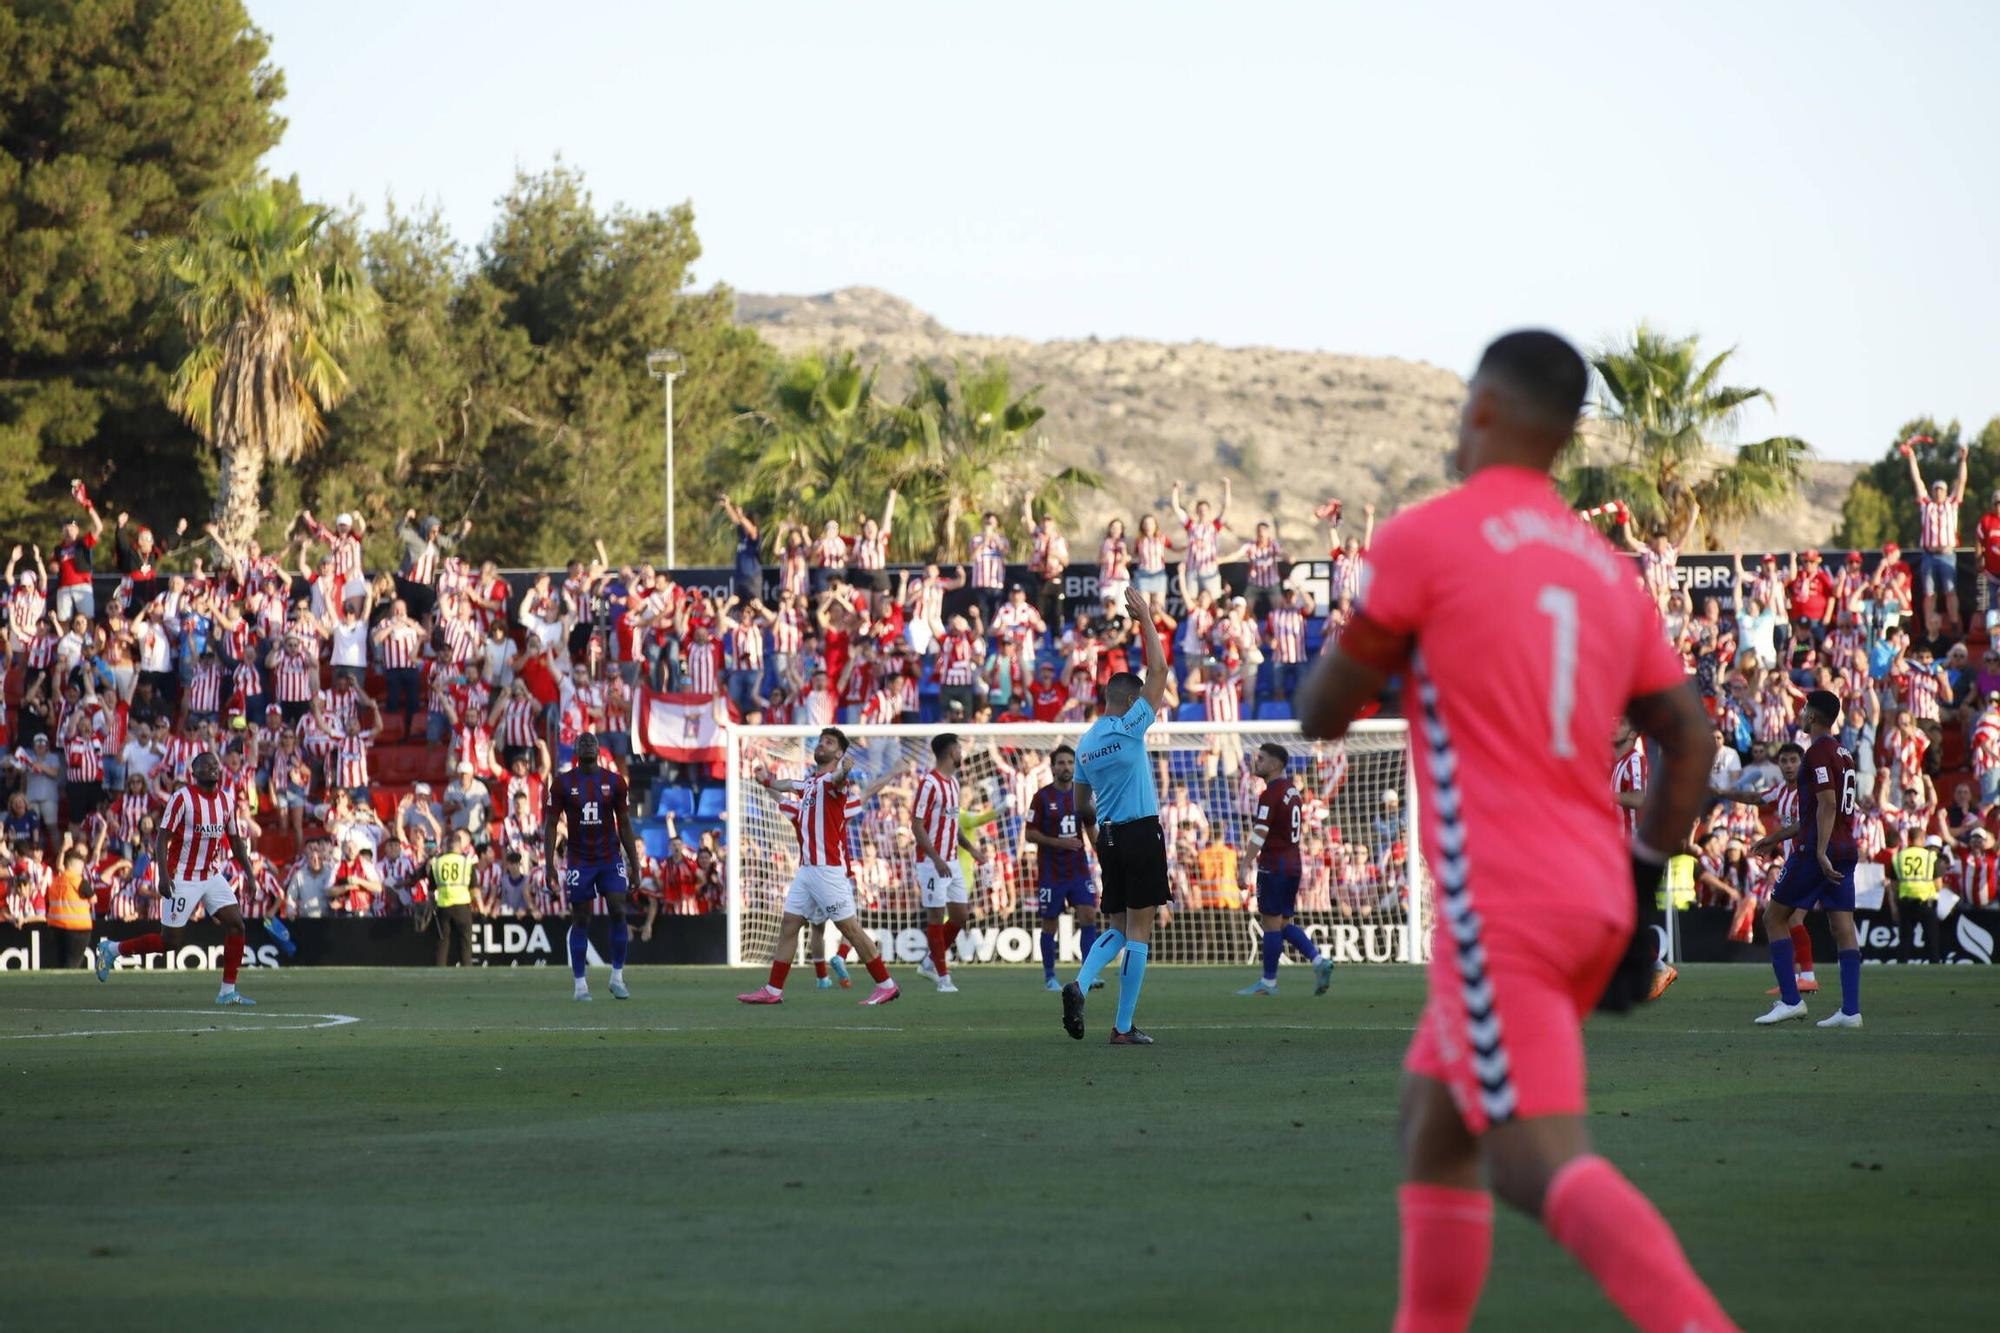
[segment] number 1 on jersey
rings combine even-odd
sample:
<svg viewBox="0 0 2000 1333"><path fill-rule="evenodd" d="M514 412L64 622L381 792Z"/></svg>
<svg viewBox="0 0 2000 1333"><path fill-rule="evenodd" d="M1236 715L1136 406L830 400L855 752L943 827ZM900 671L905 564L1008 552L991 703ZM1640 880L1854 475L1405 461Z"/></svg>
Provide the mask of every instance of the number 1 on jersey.
<svg viewBox="0 0 2000 1333"><path fill-rule="evenodd" d="M1554 584L1542 586L1538 594L1536 608L1551 619L1552 644L1549 706L1550 712L1552 753L1558 757L1573 757L1575 752L1571 734L1571 722L1574 709L1579 617L1577 597L1573 590Z"/></svg>

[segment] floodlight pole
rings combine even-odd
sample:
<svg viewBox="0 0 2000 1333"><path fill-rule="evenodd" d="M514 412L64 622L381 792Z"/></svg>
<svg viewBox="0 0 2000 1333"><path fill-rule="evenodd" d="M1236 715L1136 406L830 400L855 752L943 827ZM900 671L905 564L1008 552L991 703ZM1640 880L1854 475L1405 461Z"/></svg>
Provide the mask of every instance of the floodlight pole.
<svg viewBox="0 0 2000 1333"><path fill-rule="evenodd" d="M665 498L665 564L668 571L676 568L674 459L673 432L673 392L675 379L684 369L684 358L674 349L656 349L648 353L646 363L650 377L664 382L664 476Z"/></svg>

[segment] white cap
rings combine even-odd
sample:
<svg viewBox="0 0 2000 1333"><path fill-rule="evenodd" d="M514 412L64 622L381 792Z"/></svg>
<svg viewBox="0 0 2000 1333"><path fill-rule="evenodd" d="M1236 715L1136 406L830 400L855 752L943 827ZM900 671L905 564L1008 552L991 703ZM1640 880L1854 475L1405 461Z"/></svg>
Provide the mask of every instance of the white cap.
<svg viewBox="0 0 2000 1333"><path fill-rule="evenodd" d="M1943 840L1940 835L1932 834L1927 837L1925 841L1925 846L1935 848L1941 848L1943 845Z"/></svg>
<svg viewBox="0 0 2000 1333"><path fill-rule="evenodd" d="M336 516L335 527L351 527L353 523L353 519L351 514L344 512Z"/></svg>

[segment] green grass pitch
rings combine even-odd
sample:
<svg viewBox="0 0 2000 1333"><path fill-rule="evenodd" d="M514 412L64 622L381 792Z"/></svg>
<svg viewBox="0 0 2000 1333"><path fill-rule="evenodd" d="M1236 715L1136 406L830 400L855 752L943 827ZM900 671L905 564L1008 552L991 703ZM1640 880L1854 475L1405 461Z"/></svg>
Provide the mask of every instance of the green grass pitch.
<svg viewBox="0 0 2000 1333"><path fill-rule="evenodd" d="M212 974L0 975L0 1328L385 1329L780 1328L784 1329L1386 1328L1395 1288L1393 1094L1422 979L1411 968L1345 968L1320 1000L1303 968L1287 968L1278 998L1237 999L1248 970L1153 968L1141 1016L1158 1046L1107 1047L1112 990L1095 996L1087 1040L1067 1040L1034 971L965 967L959 996L941 996L905 969L902 1001L865 1010L856 991L817 992L804 968L783 1008L745 1009L731 998L758 980L751 971L633 969L631 1002L572 1003L559 970L246 972L256 1011L215 1011ZM1982 1327L1992 1314L1991 1220L2000 1166L2000 970L1869 968L1865 1031L1753 1030L1767 977L1755 967L1687 969L1665 1002L1635 1017L1592 1024L1593 1123L1599 1146L1657 1200L1725 1304L1747 1328ZM1479 1329L1618 1328L1590 1281L1529 1222L1503 1216Z"/></svg>

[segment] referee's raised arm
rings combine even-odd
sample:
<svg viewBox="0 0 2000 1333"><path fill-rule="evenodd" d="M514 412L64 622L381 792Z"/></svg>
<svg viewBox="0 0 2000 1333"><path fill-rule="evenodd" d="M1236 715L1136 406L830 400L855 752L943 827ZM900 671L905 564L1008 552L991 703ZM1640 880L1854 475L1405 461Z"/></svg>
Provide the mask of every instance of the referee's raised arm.
<svg viewBox="0 0 2000 1333"><path fill-rule="evenodd" d="M1141 693L1151 710L1156 714L1165 696L1168 674L1164 648L1153 620L1149 603L1136 586L1126 588L1125 605L1129 617L1140 627L1144 652L1144 682Z"/></svg>

